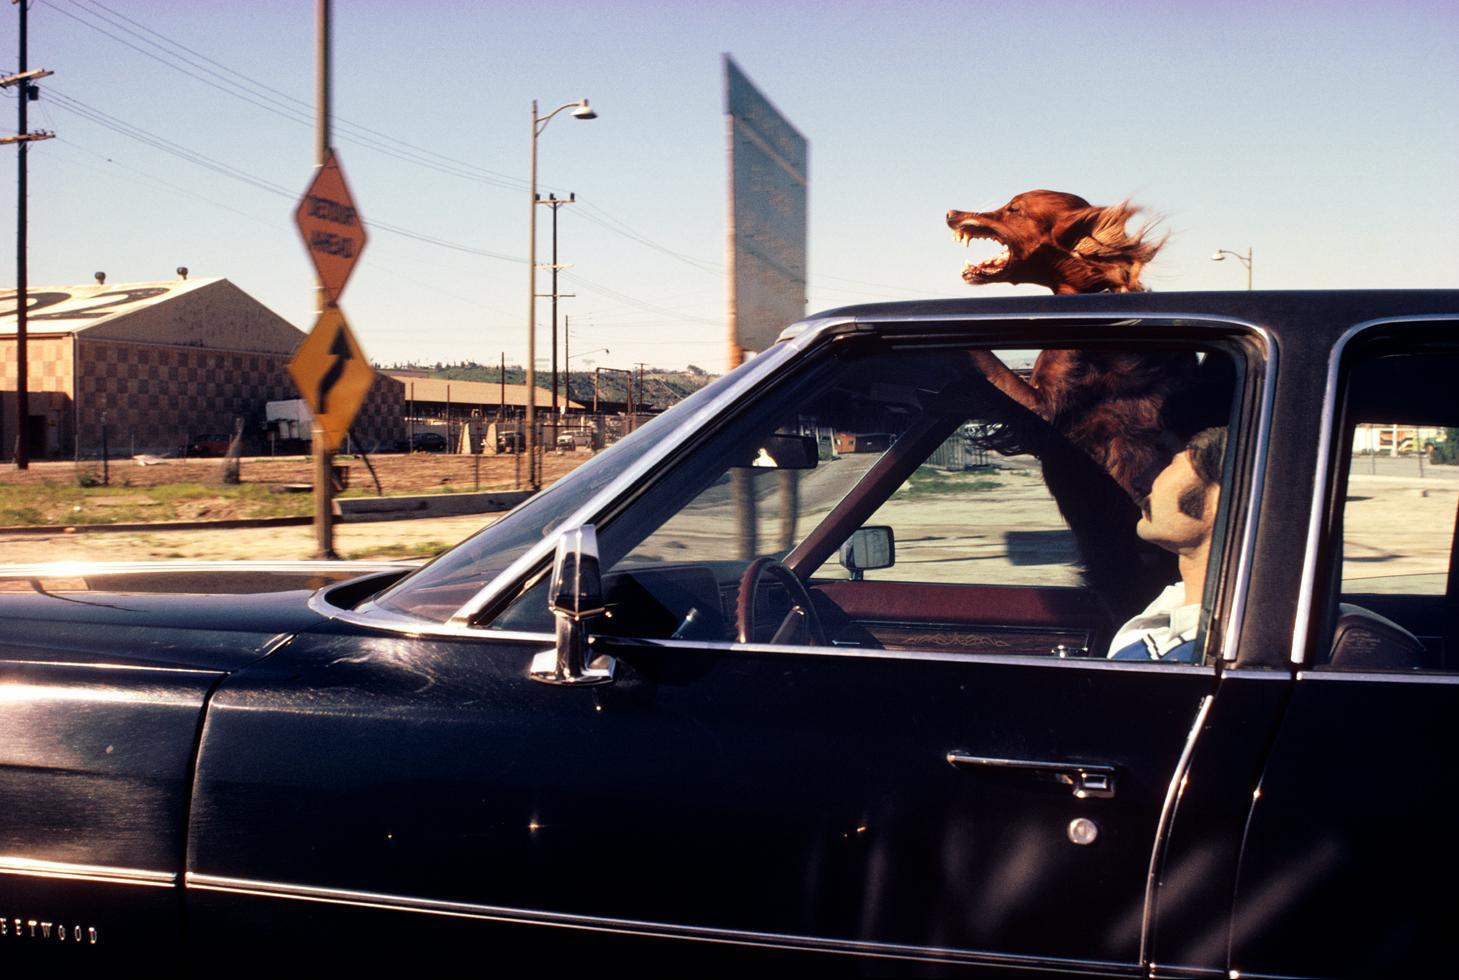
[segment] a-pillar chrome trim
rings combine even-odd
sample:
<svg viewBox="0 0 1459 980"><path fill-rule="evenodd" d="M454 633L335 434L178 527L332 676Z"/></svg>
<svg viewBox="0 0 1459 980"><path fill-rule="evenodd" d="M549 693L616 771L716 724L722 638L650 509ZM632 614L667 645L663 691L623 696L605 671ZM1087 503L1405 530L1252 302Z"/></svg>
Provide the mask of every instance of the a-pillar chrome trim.
<svg viewBox="0 0 1459 980"><path fill-rule="evenodd" d="M35 859L8 855L0 855L0 874L153 887L174 887L178 881L177 873Z"/></svg>
<svg viewBox="0 0 1459 980"><path fill-rule="evenodd" d="M858 956L882 959L963 964L1108 975L1135 975L1135 964L1112 961L1065 959L982 951L697 926L517 908L409 896L255 880L188 872L184 884L189 889L487 921L560 928L619 935Z"/></svg>
<svg viewBox="0 0 1459 980"><path fill-rule="evenodd" d="M1332 486L1330 471L1333 459L1339 394L1338 390L1339 376L1347 346L1361 334L1383 326L1441 323L1459 321L1459 315L1424 314L1412 316L1386 317L1360 322L1342 333L1330 352L1321 413L1319 440L1302 573L1294 619L1290 662L1299 665L1306 662L1306 649L1310 633L1318 570L1318 558L1324 529L1326 506Z"/></svg>

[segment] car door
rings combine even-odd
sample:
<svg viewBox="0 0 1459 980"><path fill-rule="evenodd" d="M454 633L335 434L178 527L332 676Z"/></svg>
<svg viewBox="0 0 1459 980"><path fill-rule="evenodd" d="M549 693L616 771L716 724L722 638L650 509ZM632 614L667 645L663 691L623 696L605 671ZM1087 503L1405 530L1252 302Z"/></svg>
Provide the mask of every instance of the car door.
<svg viewBox="0 0 1459 980"><path fill-rule="evenodd" d="M591 686L546 684L532 674L533 659L554 648L542 567L526 572L512 602L475 625L391 633L350 615L297 638L264 665L229 679L214 697L203 734L188 855L189 920L198 957L269 955L263 936L307 958L379 966L390 962L564 969L656 963L719 969L768 961L779 970L874 973L990 967L1139 974L1156 844L1174 806L1184 764L1217 696L1216 628L1205 633L1212 655L1204 664L1139 663L1019 652L974 655L919 644L836 646L728 636L745 562L717 557L746 543L720 535L706 502L744 527L745 499L758 500L769 553L800 538L769 533L786 525L784 502L817 496L771 467L758 478L735 475L755 427L792 418L815 429L805 396L843 405L845 392L811 369L774 386L743 412L732 407L668 466L600 509L610 616L592 626L594 650L617 664L609 682ZM1244 521L1233 505L1225 540L1240 542Z"/></svg>
<svg viewBox="0 0 1459 980"><path fill-rule="evenodd" d="M1452 451L1458 420L1451 383L1459 364L1454 317L1418 317L1370 324L1352 331L1333 351L1322 427L1324 471L1320 472L1297 634L1291 657L1297 681L1252 805L1230 943L1230 970L1247 974L1346 976L1436 976L1453 972L1452 924L1459 908L1451 882L1459 868L1459 854L1448 818L1458 803L1448 751L1459 710L1459 551L1455 547L1456 478L1451 465L1430 466L1427 446Z"/></svg>

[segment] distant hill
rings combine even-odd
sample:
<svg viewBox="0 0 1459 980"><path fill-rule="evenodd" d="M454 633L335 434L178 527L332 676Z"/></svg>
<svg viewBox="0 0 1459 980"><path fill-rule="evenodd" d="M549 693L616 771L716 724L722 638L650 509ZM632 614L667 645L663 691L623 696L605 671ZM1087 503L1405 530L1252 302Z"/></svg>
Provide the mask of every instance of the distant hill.
<svg viewBox="0 0 1459 980"><path fill-rule="evenodd" d="M667 408L715 380L717 376L691 365L685 370L673 370L645 367L642 374L642 401L656 409ZM501 367L468 361L455 364L421 364L411 363L376 365L378 369L421 371L428 377L450 380L502 383ZM629 376L626 370L609 370L605 367L601 372L599 395L601 401L620 403L628 401ZM590 405L594 394L594 371L574 369L569 378L571 400ZM523 366L508 364L505 369L505 382L509 384L525 384L525 370ZM550 387L550 372L538 370L536 381L539 387ZM635 401L639 399L639 382L636 373L633 380Z"/></svg>

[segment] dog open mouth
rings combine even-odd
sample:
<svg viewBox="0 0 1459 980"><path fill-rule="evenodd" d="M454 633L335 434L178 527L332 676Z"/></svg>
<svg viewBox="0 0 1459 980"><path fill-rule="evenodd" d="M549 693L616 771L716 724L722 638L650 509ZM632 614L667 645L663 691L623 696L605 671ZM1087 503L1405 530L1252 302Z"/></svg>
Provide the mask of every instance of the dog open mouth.
<svg viewBox="0 0 1459 980"><path fill-rule="evenodd" d="M974 282L989 279L1004 271L1012 257L1009 246L991 230L975 224L965 222L952 229L955 240L973 251L973 257L964 262L962 277L965 281ZM979 244L972 246L976 240Z"/></svg>

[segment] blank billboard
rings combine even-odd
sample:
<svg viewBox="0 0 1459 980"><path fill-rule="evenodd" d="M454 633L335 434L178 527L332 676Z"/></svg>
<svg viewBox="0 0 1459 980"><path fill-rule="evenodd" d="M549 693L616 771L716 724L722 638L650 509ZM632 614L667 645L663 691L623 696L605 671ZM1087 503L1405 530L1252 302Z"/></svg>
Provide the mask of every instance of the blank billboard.
<svg viewBox="0 0 1459 980"><path fill-rule="evenodd" d="M772 105L728 55L724 56L725 111L728 118L729 166L729 246L731 342L746 350L761 351L770 346L782 329L806 315L808 142Z"/></svg>

